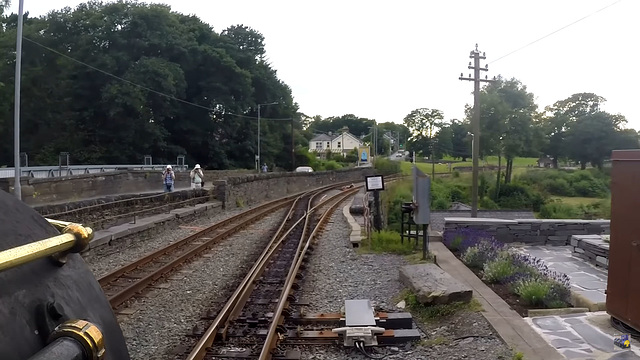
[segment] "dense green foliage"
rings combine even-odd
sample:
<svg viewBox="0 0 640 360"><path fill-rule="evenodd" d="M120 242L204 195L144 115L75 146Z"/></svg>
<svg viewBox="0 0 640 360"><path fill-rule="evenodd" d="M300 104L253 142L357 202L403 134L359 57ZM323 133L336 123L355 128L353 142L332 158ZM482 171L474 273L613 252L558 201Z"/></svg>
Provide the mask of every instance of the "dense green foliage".
<svg viewBox="0 0 640 360"><path fill-rule="evenodd" d="M626 118L619 114L610 114L600 109L606 99L591 93L577 93L540 111L534 101L534 95L528 91L526 86L516 79L505 79L498 77L497 81L490 83L480 91L480 157L494 155L504 158L504 183L511 183L513 172L513 160L517 157L529 157L550 156L556 169L560 160L576 162L585 170L587 164L601 168L613 149L630 149L639 148L639 137L635 130L625 128ZM457 120L445 121L443 112L436 109L421 108L411 111L403 120L411 132L409 150L416 151L420 157L434 157L438 159L448 156L465 160L470 154L472 140L470 123L473 116L473 108L467 105L464 123ZM588 192L596 189L581 189Z"/></svg>
<svg viewBox="0 0 640 360"><path fill-rule="evenodd" d="M22 150L29 154L30 164L56 164L58 152L69 151L73 163L141 163L144 155L152 155L155 163L174 163L177 155L186 155L187 164L199 163L212 168L244 167L252 169L257 151L257 105L275 102L279 104L261 107L262 123L261 153L264 162L286 168L291 165L291 122L268 120L292 118L297 143L303 142L301 121L289 87L278 79L276 72L266 60L264 37L257 31L245 26L233 26L218 33L196 17L172 12L169 6L125 0L111 3L91 1L74 9L66 8L39 18L25 16L22 74ZM12 138L13 86L0 86L0 164L12 164ZM17 14L1 16L0 48L5 49L0 56L0 79L13 80Z"/></svg>
<svg viewBox="0 0 640 360"><path fill-rule="evenodd" d="M607 175L602 172L596 171L577 171L549 170L547 171L529 171L517 177L517 181L529 185L535 186L540 190L552 195L564 196L599 197L606 197L609 192L609 179Z"/></svg>
<svg viewBox="0 0 640 360"><path fill-rule="evenodd" d="M489 181L496 174L491 172L481 173L479 184L479 208L487 210L502 209L535 211L540 218L578 218L585 219L610 218L611 207L608 188L610 179L606 173L598 170L576 170L530 169L514 177L514 182L507 184L501 184L499 191ZM448 210L453 202L471 203L471 180L469 174L460 174L455 176L436 178L431 187L431 210ZM401 204L412 200L412 180L408 178L389 185L382 196L389 229L399 231L401 218ZM576 198L576 202L566 203L568 193L585 197ZM568 184L567 188L558 184ZM553 196L566 196L561 199Z"/></svg>

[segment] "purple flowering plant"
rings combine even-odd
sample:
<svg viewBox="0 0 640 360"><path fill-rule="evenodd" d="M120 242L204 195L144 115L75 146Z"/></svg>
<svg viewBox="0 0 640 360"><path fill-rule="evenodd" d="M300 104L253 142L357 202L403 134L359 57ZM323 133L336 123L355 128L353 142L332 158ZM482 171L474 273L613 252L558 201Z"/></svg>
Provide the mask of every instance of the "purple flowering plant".
<svg viewBox="0 0 640 360"><path fill-rule="evenodd" d="M510 284L513 291L530 303L540 303L551 308L566 306L570 301L570 278L565 274L550 270L542 259L525 254L507 251L507 247L485 231L467 228L444 231L443 242L448 248L462 253L461 258L466 265L472 268L488 270L494 270L490 277L495 282ZM504 256L508 256L510 266L504 266L505 260Z"/></svg>

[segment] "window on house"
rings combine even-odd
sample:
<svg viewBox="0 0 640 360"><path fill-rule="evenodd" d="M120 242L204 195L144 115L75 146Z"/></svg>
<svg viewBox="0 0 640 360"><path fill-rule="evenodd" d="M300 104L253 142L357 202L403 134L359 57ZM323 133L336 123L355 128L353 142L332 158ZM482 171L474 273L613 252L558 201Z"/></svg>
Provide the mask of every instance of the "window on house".
<svg viewBox="0 0 640 360"><path fill-rule="evenodd" d="M328 148L332 147L330 145L330 142L325 143L327 144L326 147Z"/></svg>
<svg viewBox="0 0 640 360"><path fill-rule="evenodd" d="M322 148L322 143L320 142L316 142L316 150L321 150Z"/></svg>
<svg viewBox="0 0 640 360"><path fill-rule="evenodd" d="M341 142L337 142L337 148L341 148Z"/></svg>

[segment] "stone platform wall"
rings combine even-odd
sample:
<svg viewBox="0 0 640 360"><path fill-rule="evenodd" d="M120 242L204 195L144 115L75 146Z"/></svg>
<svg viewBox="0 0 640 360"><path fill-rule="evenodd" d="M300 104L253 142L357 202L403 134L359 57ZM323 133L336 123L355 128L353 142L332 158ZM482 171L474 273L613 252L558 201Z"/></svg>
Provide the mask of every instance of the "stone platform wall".
<svg viewBox="0 0 640 360"><path fill-rule="evenodd" d="M354 169L309 173L271 173L236 176L214 182L216 199L223 202L223 206L232 208L255 204L283 197L288 195L323 186L346 181L355 182L363 182L365 176L374 174L375 170L371 168L352 168Z"/></svg>
<svg viewBox="0 0 640 360"><path fill-rule="evenodd" d="M123 194L154 191L163 192L162 171L114 171L94 174L86 174L52 178L31 178L25 177L21 178L22 194L22 201L29 205L35 206L54 203L71 202L92 198ZM205 181L210 182L231 176L246 173L246 170L222 170L220 171L205 171ZM190 185L189 172L176 172L175 189L188 188ZM2 178L0 182L0 190L13 193L14 178Z"/></svg>
<svg viewBox="0 0 640 360"><path fill-rule="evenodd" d="M519 242L529 245L554 245L559 246L570 245L571 235L586 235L591 234L596 235L609 234L610 226L610 220L585 220L563 219L525 219L513 220L478 218L445 218L444 236L450 233L466 229L485 231L492 235L499 241L505 243Z"/></svg>

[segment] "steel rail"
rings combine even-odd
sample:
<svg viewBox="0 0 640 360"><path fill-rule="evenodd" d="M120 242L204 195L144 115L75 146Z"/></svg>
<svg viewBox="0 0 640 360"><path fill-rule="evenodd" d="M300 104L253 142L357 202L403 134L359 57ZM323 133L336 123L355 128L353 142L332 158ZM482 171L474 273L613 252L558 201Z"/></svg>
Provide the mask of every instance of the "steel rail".
<svg viewBox="0 0 640 360"><path fill-rule="evenodd" d="M283 235L276 234L259 257L240 284L202 336L191 352L187 357L187 360L200 360L204 358L208 348L212 346L217 335L221 332L223 339L226 339L226 334L230 325L230 321L241 311L252 292L255 282L261 275L264 271L268 262L290 233L303 221L307 221L311 212L313 212L318 206L311 208L312 200L322 191L317 191L309 200L308 211L300 218L295 221ZM343 194L339 193L326 200L323 204ZM287 217L280 227L282 229L288 219ZM332 187L338 187L343 184L337 184Z"/></svg>
<svg viewBox="0 0 640 360"><path fill-rule="evenodd" d="M196 239L239 220L244 217L260 212L265 209L281 205L284 203L294 201L295 199L309 192L303 192L281 198L245 211L223 220L174 243L150 253L124 266L102 276L98 280L101 286L104 286L125 274L133 270L167 254L179 247L186 245ZM321 191L338 186L344 183L328 185L312 191Z"/></svg>
<svg viewBox="0 0 640 360"><path fill-rule="evenodd" d="M278 326L283 323L283 312L289 303L288 299L297 275L302 264L306 253L310 245L314 241L315 237L334 211L337 206L345 200L359 191L360 187L348 190L343 194L339 194L338 199L324 211L321 217L309 236L305 240L300 242L298 251L292 264L284 286L281 293L276 310L273 315L265 341L258 359L261 360L270 360L272 357L272 351L276 348L278 339L277 332ZM313 208L317 209L320 205ZM329 201L336 197L332 197Z"/></svg>
<svg viewBox="0 0 640 360"><path fill-rule="evenodd" d="M108 297L109 302L114 309L157 280L181 265L189 259L204 251L206 249L237 232L238 229L246 226L261 218L270 214L282 207L287 205L288 201L281 201L281 203L262 210L254 215L246 218L239 224L230 224L227 229L207 240L203 243L188 250L178 257L167 263L158 269L147 275L116 293ZM200 237L214 230L205 231L196 237L190 236L193 239ZM164 251L165 255L168 252Z"/></svg>
<svg viewBox="0 0 640 360"><path fill-rule="evenodd" d="M104 286L125 274L133 270L167 254L182 246L187 245L198 238L206 235L211 232L238 221L248 216L262 212L266 209L270 210L274 207L292 200L289 198L285 198L246 211L223 220L208 227L191 235L167 246L152 252L135 261L102 276L98 280L101 286Z"/></svg>

